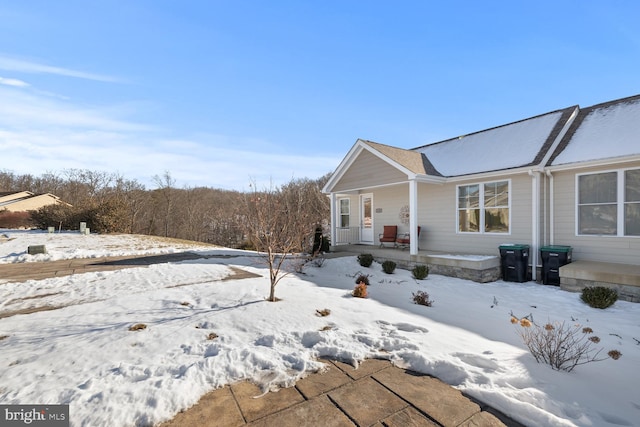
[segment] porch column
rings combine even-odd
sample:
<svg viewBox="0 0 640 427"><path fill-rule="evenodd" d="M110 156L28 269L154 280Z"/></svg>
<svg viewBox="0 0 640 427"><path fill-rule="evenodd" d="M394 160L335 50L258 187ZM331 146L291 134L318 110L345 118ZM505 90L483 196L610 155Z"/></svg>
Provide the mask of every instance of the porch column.
<svg viewBox="0 0 640 427"><path fill-rule="evenodd" d="M410 215L409 219L410 235L410 255L418 255L418 235L417 231L418 221L417 215L418 209L417 210L418 201L417 182L414 180L409 180L409 205Z"/></svg>
<svg viewBox="0 0 640 427"><path fill-rule="evenodd" d="M336 210L337 200L336 193L332 192L330 194L330 238L331 246L336 246L336 231L337 215Z"/></svg>

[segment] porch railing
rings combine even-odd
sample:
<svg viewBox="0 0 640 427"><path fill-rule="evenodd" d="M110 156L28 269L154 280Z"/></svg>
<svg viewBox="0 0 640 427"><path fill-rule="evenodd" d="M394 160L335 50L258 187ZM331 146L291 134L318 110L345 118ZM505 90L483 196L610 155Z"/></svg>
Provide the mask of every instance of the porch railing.
<svg viewBox="0 0 640 427"><path fill-rule="evenodd" d="M360 242L360 227L340 227L336 229L336 240L335 245L355 244Z"/></svg>

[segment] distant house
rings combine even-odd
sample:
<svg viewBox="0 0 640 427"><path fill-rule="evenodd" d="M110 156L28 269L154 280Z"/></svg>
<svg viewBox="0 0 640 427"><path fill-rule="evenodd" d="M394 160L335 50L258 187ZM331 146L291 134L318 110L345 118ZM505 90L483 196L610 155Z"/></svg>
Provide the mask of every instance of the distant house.
<svg viewBox="0 0 640 427"><path fill-rule="evenodd" d="M58 197L50 193L40 194L35 194L28 191L24 191L20 192L0 192L0 211L17 212L21 212L38 209L45 206L59 204L68 205Z"/></svg>
<svg viewBox="0 0 640 427"><path fill-rule="evenodd" d="M572 246L573 260L636 265L640 264L640 95L584 108L573 106L515 122L411 149L404 149L358 139L334 172L323 189L331 198L331 241L333 245L352 243L376 246L384 225L398 225L399 231L411 233L410 254L417 261L422 250L468 254L496 254L501 243L529 244L532 277L536 280L540 247L551 244Z"/></svg>

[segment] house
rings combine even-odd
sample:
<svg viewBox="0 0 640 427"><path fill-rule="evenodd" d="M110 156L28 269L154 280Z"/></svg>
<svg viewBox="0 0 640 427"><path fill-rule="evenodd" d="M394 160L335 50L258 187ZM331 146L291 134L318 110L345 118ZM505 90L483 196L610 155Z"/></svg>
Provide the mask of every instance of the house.
<svg viewBox="0 0 640 427"><path fill-rule="evenodd" d="M22 212L32 210L36 210L42 207L55 204L60 204L69 205L54 195L49 193L41 194L37 194L27 191L23 191L19 192L0 192L0 211L17 212Z"/></svg>
<svg viewBox="0 0 640 427"><path fill-rule="evenodd" d="M358 139L331 176L323 190L331 199L331 241L333 245L358 244L376 246L384 225L398 225L399 232L410 232L409 256L412 262L425 262L438 266L437 254L467 254L495 256L500 245L510 243L530 245L531 279L538 280L541 263L539 249L547 245L565 245L573 247L573 267L601 262L601 270L622 265L631 266L630 278L615 279L618 283L627 280L640 286L640 270L633 270L640 262L640 95L584 108L573 106L492 128L411 149L405 149Z"/></svg>

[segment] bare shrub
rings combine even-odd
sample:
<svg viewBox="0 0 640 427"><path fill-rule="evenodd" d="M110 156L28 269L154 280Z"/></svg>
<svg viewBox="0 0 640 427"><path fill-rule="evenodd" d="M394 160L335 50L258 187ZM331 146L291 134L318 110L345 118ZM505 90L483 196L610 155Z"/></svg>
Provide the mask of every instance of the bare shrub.
<svg viewBox="0 0 640 427"><path fill-rule="evenodd" d="M355 286L355 287L352 293L354 297L362 298L366 298L368 295L367 288L365 284L364 283L360 283Z"/></svg>
<svg viewBox="0 0 640 427"><path fill-rule="evenodd" d="M360 274L356 276L355 283L358 284L363 283L368 286L370 285L369 276L370 275Z"/></svg>
<svg viewBox="0 0 640 427"><path fill-rule="evenodd" d="M319 268L323 267L325 260L325 258L323 254L321 252L321 254L314 256L313 260L312 261L312 265L318 268Z"/></svg>
<svg viewBox="0 0 640 427"><path fill-rule="evenodd" d="M316 308L316 315L322 317L328 316L331 312L330 310L325 308L326 309L318 310Z"/></svg>
<svg viewBox="0 0 640 427"><path fill-rule="evenodd" d="M603 349L595 349L591 346L601 340L596 336L586 336L592 332L591 328L583 328L579 325L568 325L564 322L548 322L543 327L536 324L526 317L519 319L511 314L511 324L520 323L521 329L517 332L537 362L550 365L552 369L570 372L577 366L592 362L602 361L608 358L599 356ZM616 350L609 351L609 357L615 360L621 354Z"/></svg>
<svg viewBox="0 0 640 427"><path fill-rule="evenodd" d="M424 291L417 291L416 293L412 293L412 299L415 304L417 304L431 307L434 301L430 300L428 293Z"/></svg>
<svg viewBox="0 0 640 427"><path fill-rule="evenodd" d="M129 331L136 331L143 330L147 328L147 326L146 324L138 323L140 324L131 325L133 326L129 327Z"/></svg>

